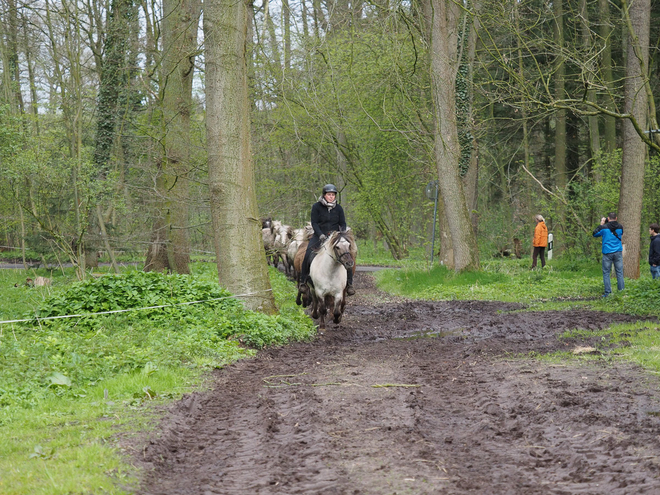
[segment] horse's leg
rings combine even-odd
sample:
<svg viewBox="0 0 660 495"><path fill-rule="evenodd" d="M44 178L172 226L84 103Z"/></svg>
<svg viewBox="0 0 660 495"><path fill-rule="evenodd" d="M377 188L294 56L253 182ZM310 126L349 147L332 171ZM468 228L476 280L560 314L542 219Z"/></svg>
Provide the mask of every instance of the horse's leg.
<svg viewBox="0 0 660 495"><path fill-rule="evenodd" d="M334 307L333 314L334 318L333 320L335 324L339 324L341 322L345 303L345 298L340 298L342 299L336 299L332 302L334 302Z"/></svg>
<svg viewBox="0 0 660 495"><path fill-rule="evenodd" d="M309 284L304 284L302 294L302 307L304 308L308 307L312 302L313 304L313 296L314 288L312 287L310 288Z"/></svg>
<svg viewBox="0 0 660 495"><path fill-rule="evenodd" d="M298 290L296 298L296 305L300 305L304 308L308 307L311 301L310 289L309 285L305 283L306 284L298 284Z"/></svg>
<svg viewBox="0 0 660 495"><path fill-rule="evenodd" d="M326 329L325 320L327 313L327 309L326 302L323 298L318 297L316 298L319 309L318 307L319 318L319 330L323 331Z"/></svg>
<svg viewBox="0 0 660 495"><path fill-rule="evenodd" d="M319 317L319 303L320 299L312 288L311 294L312 304L312 311L311 315L313 319L318 319Z"/></svg>
<svg viewBox="0 0 660 495"><path fill-rule="evenodd" d="M341 321L341 315L338 310L339 304L339 300L332 295L328 293L325 298L325 302L328 312L332 310L333 320L336 325Z"/></svg>

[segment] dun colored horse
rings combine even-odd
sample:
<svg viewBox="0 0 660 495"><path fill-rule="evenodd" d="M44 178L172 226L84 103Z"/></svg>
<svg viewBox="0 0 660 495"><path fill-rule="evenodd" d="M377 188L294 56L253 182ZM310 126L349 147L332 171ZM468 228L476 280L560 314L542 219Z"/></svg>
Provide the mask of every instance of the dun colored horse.
<svg viewBox="0 0 660 495"><path fill-rule="evenodd" d="M341 232L337 231L332 233L321 246L319 251L311 262L310 269L312 308L312 318L319 320L319 330L325 330L325 318L329 309L332 310L334 324L339 324L341 321L345 305L347 278L347 270L353 270L355 265L355 257L357 253L356 243L351 232Z"/></svg>

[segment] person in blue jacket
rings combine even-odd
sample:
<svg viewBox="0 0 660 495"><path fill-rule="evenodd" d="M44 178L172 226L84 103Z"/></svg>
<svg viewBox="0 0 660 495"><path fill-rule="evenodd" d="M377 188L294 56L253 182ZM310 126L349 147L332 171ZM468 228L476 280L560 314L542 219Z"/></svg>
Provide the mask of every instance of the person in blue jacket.
<svg viewBox="0 0 660 495"><path fill-rule="evenodd" d="M318 250L319 246L324 242L329 234L335 231L345 231L347 228L344 211L337 201L337 188L332 184L326 184L322 190L322 194L317 202L312 207L310 220L314 232L313 236L310 240L307 248L299 277L299 289L304 292L307 290L306 284L314 251ZM352 270L347 270L347 281L346 294L350 296L355 294L355 290L353 287L353 274Z"/></svg>
<svg viewBox="0 0 660 495"><path fill-rule="evenodd" d="M660 279L660 224L654 223L649 226L649 232L651 237L651 241L649 251L649 260L651 274L653 279Z"/></svg>
<svg viewBox="0 0 660 495"><path fill-rule="evenodd" d="M608 297L612 291L610 277L612 265L614 265L617 281L617 289L620 291L624 290L624 286L622 246L623 227L617 220L617 214L611 211L607 218L603 217L600 224L593 232L593 237L602 237L602 269L604 285L604 292L603 297Z"/></svg>

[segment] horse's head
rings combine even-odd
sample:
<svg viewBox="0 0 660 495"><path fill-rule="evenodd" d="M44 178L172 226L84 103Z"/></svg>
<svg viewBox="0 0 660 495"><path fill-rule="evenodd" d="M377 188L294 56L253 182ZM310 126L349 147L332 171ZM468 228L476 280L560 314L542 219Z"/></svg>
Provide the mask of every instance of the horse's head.
<svg viewBox="0 0 660 495"><path fill-rule="evenodd" d="M276 241L282 246L287 246L291 240L293 231L291 227L287 225L282 224L281 222L276 220L273 223L274 232L276 237Z"/></svg>
<svg viewBox="0 0 660 495"><path fill-rule="evenodd" d="M333 257L347 269L351 269L355 265L354 250L354 239L351 233L347 232L337 231L332 234L328 239L326 243L333 252Z"/></svg>

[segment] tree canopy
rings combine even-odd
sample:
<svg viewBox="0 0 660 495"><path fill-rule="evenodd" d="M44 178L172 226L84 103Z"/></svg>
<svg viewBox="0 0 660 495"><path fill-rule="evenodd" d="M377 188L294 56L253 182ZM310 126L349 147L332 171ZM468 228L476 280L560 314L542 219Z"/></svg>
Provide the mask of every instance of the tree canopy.
<svg viewBox="0 0 660 495"><path fill-rule="evenodd" d="M604 212L621 210L629 248L625 274L636 278L646 236L646 224L660 220L660 133L654 96L660 92L655 44L660 37L660 3L647 1L563 0L557 2L498 0L429 0L425 2L347 2L331 0L269 1L246 2L245 60L250 131L250 149L258 216L277 218L297 228L304 225L324 183L337 183L349 223L360 239L384 243L395 259L408 256L411 248L424 247L429 258L434 204L424 197L425 184L438 179L443 198L439 219L441 260L459 269L477 268L478 261L512 249L516 238L530 248L534 214L542 213L555 237L555 247L566 255L593 256L599 251L590 234ZM185 271L189 254L213 252L217 241L212 220L209 166L217 142L207 139L208 37L201 35L199 4L121 1L3 0L0 5L0 245L75 263L83 277L98 252L130 251L158 270ZM451 136L446 123L454 117L458 148L449 155L437 154ZM429 13L446 9L454 16L444 32L429 20ZM451 54L453 78L439 78L434 70Z"/></svg>

